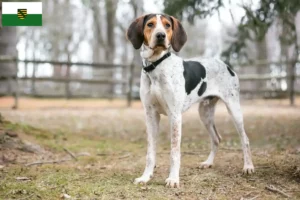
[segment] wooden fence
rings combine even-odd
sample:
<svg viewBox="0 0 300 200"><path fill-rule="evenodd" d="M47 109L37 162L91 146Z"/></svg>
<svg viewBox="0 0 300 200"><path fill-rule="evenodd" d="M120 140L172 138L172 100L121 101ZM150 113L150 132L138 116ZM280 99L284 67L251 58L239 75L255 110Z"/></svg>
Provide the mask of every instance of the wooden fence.
<svg viewBox="0 0 300 200"><path fill-rule="evenodd" d="M133 87L135 83L139 85L139 76L134 76L134 65L115 64L101 63L94 63L72 62L64 62L45 60L46 61L36 60L21 60L16 58L4 56L0 56L0 63L13 62L17 64L20 63L29 64L27 63L40 64L46 64L62 66L68 67L67 68L65 76L61 77L53 77L49 76L45 77L37 77L33 71L32 76L20 76L2 77L0 72L0 80L2 79L13 80L17 82L24 81L31 81L32 83L45 81L57 83L62 83L65 85L64 90L64 95L58 95L54 97L67 98L67 99L76 97L71 93L70 88L70 84L76 82L76 83L95 84L100 85L105 84L112 85L122 85L126 88L126 92L122 95L127 98L127 103L130 107L132 100L133 96ZM110 70L120 68L127 72L125 74L125 79L115 79L111 77L98 79L93 79L75 78L71 77L70 71L73 66L88 67L95 69L110 69ZM300 75L288 75L284 76L265 74L240 74L239 76L240 82L249 81L266 81L274 79L279 80L283 79L287 80L300 78ZM287 94L287 91L278 90L274 91L270 90L257 90L256 93L265 93L270 92ZM250 66L277 64L281 64L282 63L270 62L259 62L261 63L256 63ZM17 107L19 87L14 94L16 100L15 107ZM250 93L254 91L241 90L242 93ZM36 95L31 94L31 96L36 96L47 97L47 95ZM38 67L42 67L43 66L35 65ZM243 65L243 67L251 65ZM113 93L110 97L113 98ZM0 71L1 69L1 63L0 65ZM90 97L89 95L84 97Z"/></svg>
<svg viewBox="0 0 300 200"><path fill-rule="evenodd" d="M64 95L55 95L57 96L50 95L52 97L65 98L69 99L70 98L74 98L70 91L70 84L74 82L78 83L95 84L99 85L104 84L114 85L118 84L126 86L127 90L126 94L123 95L127 97L127 102L128 106L131 106L132 98L132 91L133 81L134 77L130 75L134 69L133 65L114 64L104 63L95 63L73 62L65 62L45 60L44 61L38 60L22 60L15 58L7 56L0 56L0 63L14 62L15 64L21 63L28 64L26 63L41 64L47 64L59 66L63 66L67 67L65 76L61 77L53 77L49 76L45 77L37 77L33 71L32 76L19 76L15 75L7 76L1 76L1 72L0 74L0 80L5 80L18 82L23 81L30 81L34 84L36 82L43 82L48 81L56 83L63 83L65 86L65 90ZM87 67L91 67L93 69L106 69L113 70L111 69L121 68L128 72L124 77L128 77L127 79L117 80L112 78L112 77L97 79L72 78L70 72L73 66ZM15 98L15 103L14 108L18 108L18 98L20 91L17 87L16 90L13 94ZM46 95L36 94L32 94L29 96L46 97L50 97L50 96ZM78 97L91 97L89 96L75 96ZM43 66L37 65L35 67L41 67ZM1 71L1 63L0 65L0 71Z"/></svg>

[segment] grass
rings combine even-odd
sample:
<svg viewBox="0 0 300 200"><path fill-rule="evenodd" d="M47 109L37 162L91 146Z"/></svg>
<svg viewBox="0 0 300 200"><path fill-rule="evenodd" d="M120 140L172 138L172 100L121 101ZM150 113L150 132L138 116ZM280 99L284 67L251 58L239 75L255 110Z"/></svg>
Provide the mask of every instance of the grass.
<svg viewBox="0 0 300 200"><path fill-rule="evenodd" d="M300 115L299 108L290 108L283 105L268 106L246 102L243 106L246 128L251 144L254 164L256 168L256 173L249 176L241 174L243 164L239 138L230 120L225 108L221 105L216 114L217 127L224 138L222 142L213 168L203 170L198 168L200 162L206 159L210 148L208 135L200 121L195 106L183 116L182 160L180 173L181 183L181 189L170 189L164 187L164 181L167 177L169 169L169 139L167 118L162 119L158 145L157 166L154 177L146 186L135 185L131 182L142 174L145 163L146 145L146 138L143 111L138 104L132 109L119 108L110 108L95 110L95 108L79 108L23 109L16 111L12 111L4 109L0 110L3 116L11 121L0 125L0 129L16 132L24 140L40 145L45 151L41 153L26 153L19 151L13 151L9 154L12 161L3 160L3 155L7 157L7 150L0 151L0 163L3 167L0 171L0 199L59 199L62 194L68 194L74 199L242 199L283 199L283 195L265 190L266 185L273 185L288 194L294 199L300 199L300 191L299 187L300 179L300 145ZM76 155L84 153L89 156L78 157L78 161L72 160L59 164L51 164L26 167L25 164L41 160L57 160L71 157L62 148L67 148ZM18 181L16 177L28 177L31 181Z"/></svg>

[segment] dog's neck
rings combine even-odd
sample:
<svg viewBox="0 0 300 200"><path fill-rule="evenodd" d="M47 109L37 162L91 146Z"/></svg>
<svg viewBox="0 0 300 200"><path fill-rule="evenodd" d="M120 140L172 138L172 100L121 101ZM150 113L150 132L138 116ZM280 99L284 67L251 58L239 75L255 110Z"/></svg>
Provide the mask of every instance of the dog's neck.
<svg viewBox="0 0 300 200"><path fill-rule="evenodd" d="M158 53L154 50L148 46L147 46L143 44L141 50L140 54L143 60L143 63L151 62L155 62L156 61L162 57L167 53L170 52L170 48L169 48Z"/></svg>

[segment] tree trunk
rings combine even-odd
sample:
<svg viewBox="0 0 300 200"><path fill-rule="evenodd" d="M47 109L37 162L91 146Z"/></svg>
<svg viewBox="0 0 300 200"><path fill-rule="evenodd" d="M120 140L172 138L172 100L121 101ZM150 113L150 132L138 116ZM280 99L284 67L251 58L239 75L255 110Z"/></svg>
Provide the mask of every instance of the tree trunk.
<svg viewBox="0 0 300 200"><path fill-rule="evenodd" d="M256 43L257 51L257 57L256 55L257 61L266 61L268 59L267 52L267 48L266 37L263 37L265 38L261 41L257 41ZM267 70L268 66L266 65L257 65L256 68L256 74L263 75L261 74L267 73ZM261 90L263 90L266 84L266 82L264 81L258 81L256 82L255 83L255 89L256 91Z"/></svg>
<svg viewBox="0 0 300 200"><path fill-rule="evenodd" d="M71 91L70 85L70 81L69 81L71 77L71 69L72 65L66 65L66 70L65 77L66 81L65 86L65 93L66 99L70 99L72 94ZM67 54L67 62L70 63L71 61L71 53L69 48L69 44L70 45L72 41L72 37L70 36L67 41L65 45L65 51L64 49L66 56Z"/></svg>
<svg viewBox="0 0 300 200"><path fill-rule="evenodd" d="M53 52L52 56L52 60L59 60L59 56L61 52L60 51L60 46L59 42L55 41L52 41L53 50L51 51ZM53 77L60 77L62 76L63 66L59 65L53 65ZM59 1L53 1L53 6L52 15L55 15L55 11L56 13L60 6L60 5ZM58 34L57 39L59 36Z"/></svg>
<svg viewBox="0 0 300 200"><path fill-rule="evenodd" d="M103 44L103 38L101 30L102 23L101 18L101 11L99 7L99 1L95 0L92 0L91 3L91 9L93 13L93 52L93 62L95 63L99 63L101 60L100 52L100 48Z"/></svg>
<svg viewBox="0 0 300 200"><path fill-rule="evenodd" d="M37 69L37 64L35 63L33 63L33 68L31 83L31 93L32 95L36 95L37 94L36 89L36 84L35 84L36 82L35 81ZM32 53L32 60L35 60L36 58L36 54L34 50ZM36 47L36 43L34 40L33 45L33 49L37 48Z"/></svg>
<svg viewBox="0 0 300 200"><path fill-rule="evenodd" d="M105 52L106 62L111 63L115 62L114 61L115 55L115 42L114 44L115 39L115 35L114 31L116 18L117 0L107 0L105 1L106 13L106 34L107 42L105 46ZM110 87L109 92L111 95L110 94L110 99L112 99L114 94L114 85L113 83ZM114 68L109 71L107 75L107 76L113 79L114 77L115 70Z"/></svg>
<svg viewBox="0 0 300 200"><path fill-rule="evenodd" d="M295 85L296 65L298 61L299 57L299 49L300 51L299 45L297 28L297 24L298 25L300 24L296 22L299 20L300 20L299 18L298 20L299 10L297 14L294 18L294 23L296 28L295 32L294 45L293 43L294 49L294 51L292 57L292 62L290 68L290 84L289 82L290 88L289 93L290 105L293 106L295 105Z"/></svg>
<svg viewBox="0 0 300 200"><path fill-rule="evenodd" d="M286 67L287 74L288 78L287 80L288 90L288 94L291 107L292 106L294 106L295 102L295 80L296 68L296 64L298 60L299 52L299 46L298 41L297 28L295 31L295 35L293 39L292 43L286 44L282 41L281 42L281 54L286 56L285 57L287 62ZM287 31L293 31L289 29L291 28L285 27L285 24L283 24L283 30L282 34L283 36L289 32ZM295 15L293 21L295 28L297 24L297 15Z"/></svg>
<svg viewBox="0 0 300 200"><path fill-rule="evenodd" d="M128 75L129 73L128 79L127 98L127 106L130 107L131 105L132 98L132 94L133 90L132 90L134 82L135 74L136 74L135 71L138 71L139 74L141 70L142 69L138 67L140 67L142 62L139 51L135 50L133 50L133 59L131 64L128 69ZM139 16L143 13L143 1L137 0L132 0L131 3L134 13L134 18L133 20Z"/></svg>
<svg viewBox="0 0 300 200"><path fill-rule="evenodd" d="M106 29L107 41L105 50L106 54L106 58L108 63L113 63L114 59L115 51L115 42L114 44L115 38L114 30L116 18L117 0L106 0L106 12L107 10L106 17Z"/></svg>
<svg viewBox="0 0 300 200"><path fill-rule="evenodd" d="M93 20L93 41L92 39L93 56L92 54L93 63L97 63L104 62L104 59L102 53L102 48L105 46L104 41L102 31L103 33L102 26L101 9L100 10L99 1L97 0L91 0L91 5L90 9L92 10ZM99 75L99 70L97 69L93 69L92 73L93 75L93 77L97 78Z"/></svg>
<svg viewBox="0 0 300 200"><path fill-rule="evenodd" d="M10 93L14 93L16 98L17 96L18 89L17 86L17 82L15 81L9 81L12 80L17 80L17 64L15 63L0 63L0 69L1 67L0 74L0 93L5 94ZM18 53L16 48L17 44L17 31L16 27L8 27L2 28L2 24L1 23L0 40L0 55L11 56L17 57ZM2 4L0 4L0 22L2 22ZM13 106L16 107L17 105ZM7 91L10 90L12 91Z"/></svg>
<svg viewBox="0 0 300 200"><path fill-rule="evenodd" d="M137 0L132 0L132 2L131 2L134 12L134 19L140 16L141 14L142 16L143 10L143 1ZM134 51L134 57L133 59L134 65L139 66L140 66L142 62L139 51L135 50Z"/></svg>

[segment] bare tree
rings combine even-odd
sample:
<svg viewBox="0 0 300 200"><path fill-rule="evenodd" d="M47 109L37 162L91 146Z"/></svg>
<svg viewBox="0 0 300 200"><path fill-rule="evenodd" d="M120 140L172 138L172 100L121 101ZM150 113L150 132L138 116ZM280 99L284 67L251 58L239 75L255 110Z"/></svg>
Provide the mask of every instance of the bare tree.
<svg viewBox="0 0 300 200"><path fill-rule="evenodd" d="M105 0L105 2L96 0L91 0L90 6L93 16L93 35L94 35L92 43L93 43L93 62L107 62L112 63L114 59L115 51L115 35L114 30L116 23L116 12L117 8L118 0ZM105 9L102 9L100 5L104 3L105 5ZM105 52L104 56L101 56L101 51ZM101 12L105 10L105 13Z"/></svg>
<svg viewBox="0 0 300 200"><path fill-rule="evenodd" d="M266 38L264 38L264 39L260 41L256 41L256 45L257 53L256 58L257 56L257 60L262 61L262 60L266 61L268 59L267 52L268 54L267 49ZM254 68L256 68L256 74L263 74L267 73L267 71L268 65L258 65ZM255 83L256 90L260 90L265 87L265 82L259 81Z"/></svg>
<svg viewBox="0 0 300 200"><path fill-rule="evenodd" d="M0 93L4 94L9 93L14 93L15 95L15 103L14 107L17 108L17 96L18 92L17 81L17 67L16 63L0 63ZM8 27L2 28L2 24L1 23L0 30L1 28L0 35L0 55L11 56L17 57L18 53L16 48L17 42L17 31L16 27ZM0 20L2 23L2 3L0 6Z"/></svg>
<svg viewBox="0 0 300 200"><path fill-rule="evenodd" d="M115 51L115 35L114 31L116 23L116 12L118 1L119 0L105 0L106 14L106 30L107 42L105 46L105 49L107 62L111 63L114 61Z"/></svg>

